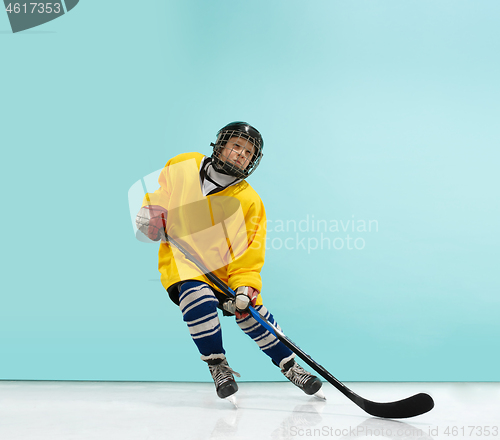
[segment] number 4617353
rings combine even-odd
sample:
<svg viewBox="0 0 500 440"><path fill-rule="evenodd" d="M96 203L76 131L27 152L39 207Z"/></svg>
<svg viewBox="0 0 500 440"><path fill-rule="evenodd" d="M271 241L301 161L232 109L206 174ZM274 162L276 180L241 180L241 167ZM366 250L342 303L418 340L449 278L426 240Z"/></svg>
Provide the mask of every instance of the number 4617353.
<svg viewBox="0 0 500 440"><path fill-rule="evenodd" d="M6 10L9 13L16 13L14 14L23 13L25 14L30 13L54 13L59 14L61 11L61 3L8 3Z"/></svg>

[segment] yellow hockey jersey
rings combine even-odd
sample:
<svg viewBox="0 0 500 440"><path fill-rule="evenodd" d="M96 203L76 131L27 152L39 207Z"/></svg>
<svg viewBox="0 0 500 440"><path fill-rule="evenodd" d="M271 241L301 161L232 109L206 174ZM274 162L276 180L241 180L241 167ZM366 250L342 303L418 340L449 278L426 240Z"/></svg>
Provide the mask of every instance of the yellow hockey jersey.
<svg viewBox="0 0 500 440"><path fill-rule="evenodd" d="M168 211L167 220L168 235L178 241L211 271L234 290L241 286L252 286L260 292L262 288L260 272L264 263L265 251L266 219L264 206L258 194L247 182L243 180L212 195L203 196L199 171L204 156L199 153L185 153L172 158L163 169L158 180L160 187L157 191L145 195L142 205L160 205ZM194 279L211 284L194 264L187 260L179 250L165 242L161 242L159 252L159 270L161 274L161 282L166 289L179 281L190 279ZM256 305L263 303L259 294Z"/></svg>

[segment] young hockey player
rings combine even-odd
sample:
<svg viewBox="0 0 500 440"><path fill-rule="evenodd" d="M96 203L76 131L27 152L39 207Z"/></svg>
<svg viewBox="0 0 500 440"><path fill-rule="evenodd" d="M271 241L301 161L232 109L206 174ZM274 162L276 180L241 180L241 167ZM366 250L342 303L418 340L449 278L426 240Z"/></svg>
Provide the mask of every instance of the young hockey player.
<svg viewBox="0 0 500 440"><path fill-rule="evenodd" d="M219 398L227 398L239 390L233 375L240 376L229 367L226 359L217 309L223 310L224 315L236 315L236 323L280 369L289 380L309 395L316 394L322 397L321 381L298 365L294 360L295 354L247 313L245 307L234 308L234 304L201 274L199 269L174 247L169 245L164 232L184 246L196 258L238 294L239 301L244 299L269 321L277 325L273 317L263 304L260 292L262 288L260 272L264 262L266 226L265 210L259 195L245 180L258 166L263 154L263 138L255 128L244 122L232 122L218 131L211 158L195 152L182 154L170 160L160 174L158 191L146 195L136 219L137 228L153 241L161 240L159 252L159 268L162 283L173 302L179 306L192 338L211 373Z"/></svg>

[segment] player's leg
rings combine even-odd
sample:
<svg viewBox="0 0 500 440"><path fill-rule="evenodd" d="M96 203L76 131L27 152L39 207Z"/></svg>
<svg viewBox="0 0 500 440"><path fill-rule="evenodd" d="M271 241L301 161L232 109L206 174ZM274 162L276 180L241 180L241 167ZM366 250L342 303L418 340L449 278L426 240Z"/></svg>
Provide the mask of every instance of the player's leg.
<svg viewBox="0 0 500 440"><path fill-rule="evenodd" d="M273 363L279 367L284 375L293 383L300 388L307 394L315 394L320 389L322 384L320 379L305 370L294 361L295 354L287 347L274 335L257 322L249 313L247 316L241 319L236 319L238 326L249 336L256 342L261 350L272 359ZM270 322L277 327L280 328L273 316L262 304L254 308Z"/></svg>
<svg viewBox="0 0 500 440"><path fill-rule="evenodd" d="M234 394L238 389L233 374L240 376L229 367L226 359L222 339L222 333L217 310L219 302L212 290L207 284L197 281L186 281L179 286L179 306L191 336L201 355L201 359L207 362L219 397L224 398Z"/></svg>

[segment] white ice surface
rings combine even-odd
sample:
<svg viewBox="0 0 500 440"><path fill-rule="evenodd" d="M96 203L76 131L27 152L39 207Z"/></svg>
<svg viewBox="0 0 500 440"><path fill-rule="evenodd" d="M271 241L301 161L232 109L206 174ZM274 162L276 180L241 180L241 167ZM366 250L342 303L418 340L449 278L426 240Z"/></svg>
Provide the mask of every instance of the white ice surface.
<svg viewBox="0 0 500 440"><path fill-rule="evenodd" d="M414 418L397 421L373 418L366 414L329 384L325 384L323 388L328 400L324 401L307 396L289 383L239 383L238 410L230 402L217 398L213 384L202 383L72 382L28 382L0 381L0 440L34 439L41 440L139 439L150 440L205 439L299 439L314 438L345 439L350 438L412 440L480 438L487 440L500 439L500 383L348 383L351 389L366 398L377 401L397 400L419 392L427 392L433 396L436 406L431 412Z"/></svg>

